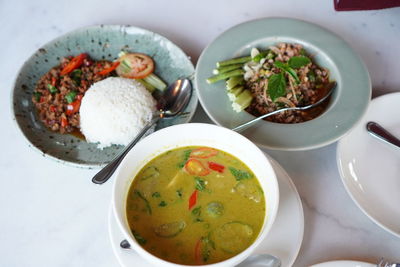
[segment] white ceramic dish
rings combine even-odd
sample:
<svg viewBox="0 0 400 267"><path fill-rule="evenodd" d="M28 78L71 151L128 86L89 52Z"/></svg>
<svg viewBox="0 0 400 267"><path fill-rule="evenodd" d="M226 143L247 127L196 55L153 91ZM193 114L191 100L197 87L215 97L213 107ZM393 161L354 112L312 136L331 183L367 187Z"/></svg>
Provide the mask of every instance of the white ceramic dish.
<svg viewBox="0 0 400 267"><path fill-rule="evenodd" d="M400 211L399 207L400 199L400 149L385 143L371 136L366 130L365 126L368 121L376 121L396 136L400 138L400 110L398 104L400 101L400 93L392 93L373 99L367 113L358 125L345 137L339 143L337 149L337 161L342 180L348 192L355 202L367 216L384 229L400 238Z"/></svg>
<svg viewBox="0 0 400 267"><path fill-rule="evenodd" d="M328 69L332 80L337 81L337 85L326 111L315 119L303 123L291 124L274 123L266 121L260 121L241 133L258 145L269 149L290 151L313 149L327 145L336 141L344 135L359 121L366 110L371 96L371 84L368 72L361 59L346 42L336 35L317 25L300 20L285 18L262 18L237 25L229 29L220 35L204 49L196 65L195 82L201 104L208 116L217 124L231 129L256 117L246 112L236 113L231 106L231 102L227 96L224 82L209 84L205 80L211 76L216 62L234 57L249 55L251 47L257 47L262 49L280 42L299 43L312 55L316 63Z"/></svg>
<svg viewBox="0 0 400 267"><path fill-rule="evenodd" d="M376 264L366 263L367 262L353 261L328 261L330 262L326 262L310 266L311 267L372 267L376 266Z"/></svg>
<svg viewBox="0 0 400 267"><path fill-rule="evenodd" d="M270 158L271 163L276 173L279 186L280 198L278 213L271 230L264 241L258 246L254 252L256 254L267 253L279 257L282 261L282 267L288 267L292 266L299 252L303 238L304 226L304 218L302 204L298 193L295 186L286 172L276 161ZM136 266L147 267L154 267L148 263L135 252L131 250L125 250L120 248L119 243L125 238L117 224L115 216L111 205L109 215L109 232L111 243L114 253L118 260L121 266L126 267Z"/></svg>
<svg viewBox="0 0 400 267"><path fill-rule="evenodd" d="M146 163L158 155L174 148L188 146L206 146L213 147L220 150L225 151L238 158L250 168L258 179L265 194L266 206L266 213L264 223L260 233L254 243L245 250L237 255L231 258L221 262L203 266L230 266L238 264L251 254L263 240L271 228L275 219L277 213L279 202L279 189L275 173L269 161L262 151L250 141L241 135L225 128L209 124L192 123L173 126L162 129L143 139L130 151L121 164L115 177L113 191L113 206L118 224L125 237L129 242L134 250L149 262L157 266L183 266L171 263L156 257L142 248L131 234L126 217L126 199L129 188L135 176Z"/></svg>

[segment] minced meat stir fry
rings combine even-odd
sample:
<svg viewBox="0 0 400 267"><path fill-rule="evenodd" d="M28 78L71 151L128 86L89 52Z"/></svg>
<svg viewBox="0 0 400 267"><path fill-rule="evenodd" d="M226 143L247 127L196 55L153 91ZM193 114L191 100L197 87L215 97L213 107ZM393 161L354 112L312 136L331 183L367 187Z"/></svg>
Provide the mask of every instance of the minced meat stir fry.
<svg viewBox="0 0 400 267"><path fill-rule="evenodd" d="M246 111L256 116L258 116L286 107L303 106L311 104L316 102L326 94L329 82L329 71L316 65L306 53L300 44L293 44L281 43L276 46L269 47L269 53L267 57L263 59L258 63L252 61L244 65L245 74L244 72L245 85L250 91L253 97L251 104L247 107ZM281 123L297 123L306 121L314 118L321 114L326 107L327 103L307 111L286 111L267 118L269 121Z"/></svg>
<svg viewBox="0 0 400 267"><path fill-rule="evenodd" d="M88 88L94 83L104 79L110 76L115 76L116 63L104 60L96 61L90 58L87 54L83 53L74 57L66 57L61 59L61 64L53 68L40 78L33 93L32 100L37 109L39 118L44 124L47 127L53 131L63 133L70 133L79 130L79 109L82 98Z"/></svg>

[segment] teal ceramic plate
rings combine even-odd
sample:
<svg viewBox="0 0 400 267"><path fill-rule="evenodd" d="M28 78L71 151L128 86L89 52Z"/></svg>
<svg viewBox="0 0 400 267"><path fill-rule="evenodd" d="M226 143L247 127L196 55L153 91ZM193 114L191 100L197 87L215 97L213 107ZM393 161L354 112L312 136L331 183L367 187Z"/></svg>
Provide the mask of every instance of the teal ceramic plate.
<svg viewBox="0 0 400 267"><path fill-rule="evenodd" d="M228 128L232 128L255 117L244 111L239 113L233 111L223 82L208 85L206 79L211 76L216 62L242 55L249 55L252 47L266 48L270 45L281 42L298 43L303 45L307 52L313 55L317 64L329 69L332 80L337 81L338 85L325 112L313 120L297 124L281 124L264 121L259 122L242 133L258 145L266 148L280 150L302 150L311 149L327 145L339 139L357 123L365 112L369 103L371 95L371 84L368 72L360 58L345 41L334 34L319 26L299 20L283 18L266 18L243 23L228 30L215 39L203 52L198 61L195 76L195 84L198 90L200 102L207 113L215 123Z"/></svg>
<svg viewBox="0 0 400 267"><path fill-rule="evenodd" d="M181 77L190 77L194 71L193 65L186 54L178 47L166 38L150 31L136 27L111 25L107 26L102 25L79 29L62 36L45 45L29 58L22 67L16 79L12 96L12 113L17 125L32 147L47 157L71 165L82 167L99 167L110 161L122 148L121 146L113 146L102 150L97 148L96 144L91 144L71 135L62 135L50 131L38 120L34 106L31 100L33 90L38 79L52 67L59 64L61 57L85 52L95 59L101 59L114 60L121 50L139 52L150 55L156 63L155 73L162 78L165 82L170 83ZM190 101L185 110L186 115L161 122L156 126L156 130L172 125L189 122L196 109L198 100L196 90L194 90Z"/></svg>

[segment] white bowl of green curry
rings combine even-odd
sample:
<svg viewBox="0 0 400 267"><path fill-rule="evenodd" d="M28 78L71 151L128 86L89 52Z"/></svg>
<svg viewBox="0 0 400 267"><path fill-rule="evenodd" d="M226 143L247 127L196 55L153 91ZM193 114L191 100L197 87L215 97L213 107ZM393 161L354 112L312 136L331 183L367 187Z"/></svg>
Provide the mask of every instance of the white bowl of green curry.
<svg viewBox="0 0 400 267"><path fill-rule="evenodd" d="M274 171L269 161L261 150L246 138L228 129L208 124L185 124L166 128L156 132L139 142L129 153L122 162L116 177L113 190L113 206L119 226L131 246L137 253L156 266L206 265L211 266L233 266L246 259L263 240L271 228L277 213L279 198L279 189Z"/></svg>

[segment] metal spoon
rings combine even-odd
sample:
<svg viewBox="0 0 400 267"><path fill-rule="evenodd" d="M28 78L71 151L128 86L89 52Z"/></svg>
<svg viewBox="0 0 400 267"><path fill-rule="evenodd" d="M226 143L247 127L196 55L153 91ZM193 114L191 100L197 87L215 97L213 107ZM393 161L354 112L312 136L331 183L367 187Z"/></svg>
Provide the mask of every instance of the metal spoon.
<svg viewBox="0 0 400 267"><path fill-rule="evenodd" d="M366 128L369 133L373 136L382 141L400 148L400 140L389 132L376 122L371 121L367 123Z"/></svg>
<svg viewBox="0 0 400 267"><path fill-rule="evenodd" d="M245 129L252 125L252 124L265 118L276 114L285 111L302 111L310 109L317 106L321 104L330 97L330 96L334 90L336 88L337 84L336 82L332 82L327 86L329 86L329 90L327 94L315 103L306 106L292 107L283 108L263 115L256 118L233 128L231 129L234 131L240 131Z"/></svg>
<svg viewBox="0 0 400 267"><path fill-rule="evenodd" d="M132 142L125 147L123 151L102 169L92 178L92 182L97 184L101 184L105 182L110 178L121 162L126 155L131 149L151 127L161 119L174 117L180 113L185 108L189 101L192 91L192 87L189 79L179 79L173 83L164 91L160 94L156 96L157 102L157 106L159 110L153 114L152 118L144 127L138 134Z"/></svg>
<svg viewBox="0 0 400 267"><path fill-rule="evenodd" d="M256 254L250 256L236 267L245 267L243 266L250 267L280 267L281 265L281 260L276 257L269 254ZM131 247L128 241L124 239L120 243L120 247L124 249L131 249Z"/></svg>

